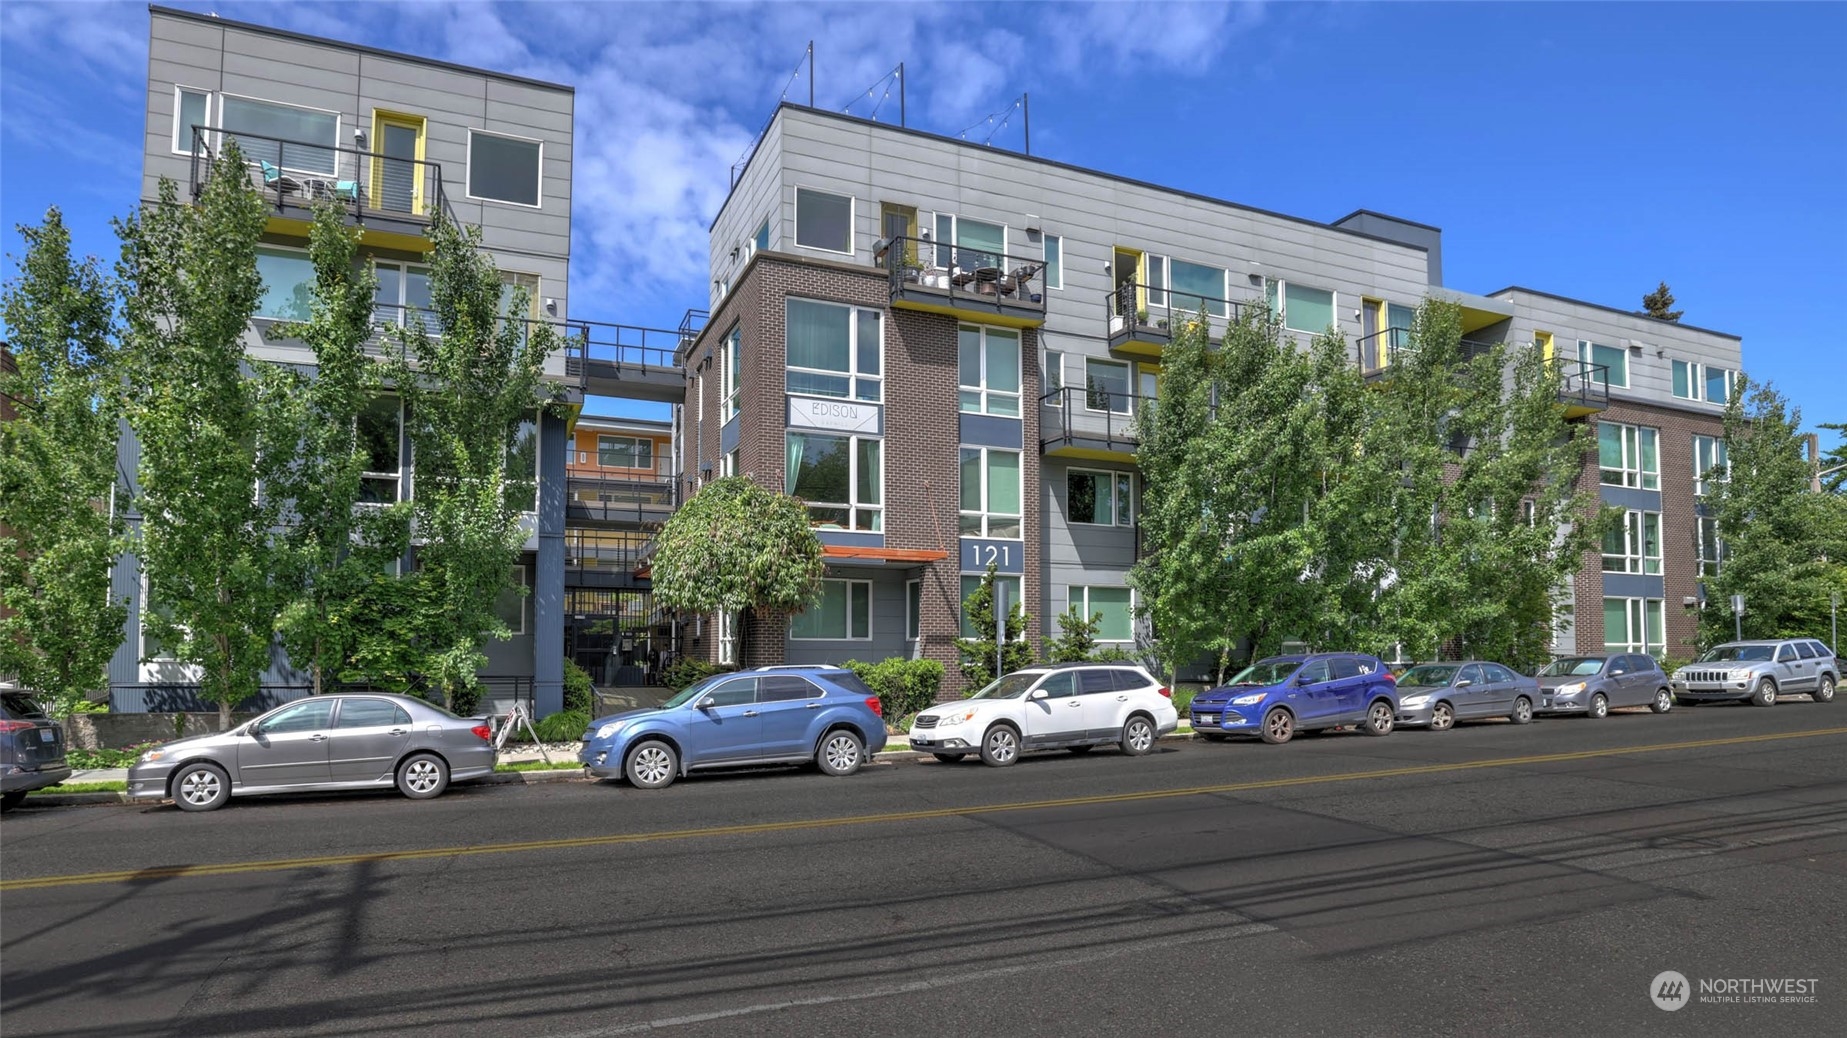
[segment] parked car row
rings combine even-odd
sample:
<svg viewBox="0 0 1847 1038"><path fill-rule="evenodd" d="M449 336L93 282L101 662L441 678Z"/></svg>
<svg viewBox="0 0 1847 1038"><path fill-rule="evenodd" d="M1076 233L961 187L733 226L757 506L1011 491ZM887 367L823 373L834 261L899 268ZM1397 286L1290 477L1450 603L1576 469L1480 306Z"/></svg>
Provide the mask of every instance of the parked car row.
<svg viewBox="0 0 1847 1038"><path fill-rule="evenodd" d="M1646 654L1581 655L1558 658L1531 678L1488 659L1427 663L1394 674L1378 657L1355 653L1288 655L1262 659L1191 701L1193 732L1213 743L1242 735L1282 744L1303 732L1350 726L1379 737L1405 725L1443 731L1469 720L1504 718L1521 725L1544 713L1604 718L1611 709L1640 705L1665 714L1679 702L1736 699L1767 707L1792 694L1830 703L1840 680L1840 662L1825 645L1810 638L1720 644L1669 676ZM183 811L211 811L236 796L283 792L394 788L412 799L434 798L453 782L489 775L495 764L494 731L486 717L464 718L414 696L341 693L294 701L226 732L176 740L146 751L128 771L128 793L136 798L171 798ZM886 731L878 695L849 670L824 666L777 666L711 676L660 705L599 718L584 733L579 759L594 778L622 778L638 788L659 789L690 773L711 769L811 762L829 776L852 775L884 745ZM920 711L907 734L909 747L950 763L973 755L990 766L1010 766L1025 752L1115 746L1128 755L1144 755L1180 722L1169 690L1133 662L1038 665L1004 675L967 699ZM0 751L4 751L5 806L69 776L62 731L28 696L0 694Z"/></svg>

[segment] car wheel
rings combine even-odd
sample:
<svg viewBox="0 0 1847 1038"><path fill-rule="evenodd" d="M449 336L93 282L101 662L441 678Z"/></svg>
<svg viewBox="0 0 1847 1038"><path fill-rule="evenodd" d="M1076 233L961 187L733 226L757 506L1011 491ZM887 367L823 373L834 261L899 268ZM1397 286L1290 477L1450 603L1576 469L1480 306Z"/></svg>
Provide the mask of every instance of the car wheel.
<svg viewBox="0 0 1847 1038"><path fill-rule="evenodd" d="M184 766L174 775L170 787L175 805L184 811L209 811L223 806L229 799L229 783L227 774L214 764L195 763Z"/></svg>
<svg viewBox="0 0 1847 1038"><path fill-rule="evenodd" d="M449 782L449 771L445 762L434 754L421 753L412 755L400 764L396 776L396 784L399 791L409 799L422 800L435 798L445 791Z"/></svg>
<svg viewBox="0 0 1847 1038"><path fill-rule="evenodd" d="M631 750L625 763L624 772L631 785L643 789L660 789L671 785L677 776L678 764L677 755L671 746L657 739L651 739L642 742Z"/></svg>
<svg viewBox="0 0 1847 1038"><path fill-rule="evenodd" d="M1509 719L1516 724L1526 724L1532 721L1534 714L1531 699L1525 696L1518 696Z"/></svg>
<svg viewBox="0 0 1847 1038"><path fill-rule="evenodd" d="M943 763L957 763L964 759L965 754L959 753L933 753L935 759Z"/></svg>
<svg viewBox="0 0 1847 1038"><path fill-rule="evenodd" d="M1136 756L1148 754L1153 748L1155 740L1154 725L1145 717L1137 715L1130 718L1123 727L1119 741L1123 754Z"/></svg>
<svg viewBox="0 0 1847 1038"><path fill-rule="evenodd" d="M1088 752L1095 748L1093 744L1082 744L1068 747L1069 752L1075 755L1080 755Z"/></svg>
<svg viewBox="0 0 1847 1038"><path fill-rule="evenodd" d="M1674 702L1671 691L1667 689L1658 689L1651 705L1651 710L1658 714L1663 714L1668 712L1673 708Z"/></svg>
<svg viewBox="0 0 1847 1038"><path fill-rule="evenodd" d="M1362 728L1368 735L1381 736L1392 732L1395 722L1395 713L1391 704L1384 700L1378 700L1370 706L1366 720Z"/></svg>
<svg viewBox="0 0 1847 1038"><path fill-rule="evenodd" d="M1264 716L1261 735L1264 742L1272 744L1282 744L1288 742L1294 734L1294 719L1291 713L1283 707L1274 707Z"/></svg>
<svg viewBox="0 0 1847 1038"><path fill-rule="evenodd" d="M1816 690L1812 694L1813 701L1819 703L1831 702L1834 695L1835 687L1835 681L1833 677L1828 675L1823 675L1819 680Z"/></svg>
<svg viewBox="0 0 1847 1038"><path fill-rule="evenodd" d="M864 759L864 746L858 735L842 729L830 732L823 739L816 756L816 762L822 772L831 776L848 776L860 769Z"/></svg>
<svg viewBox="0 0 1847 1038"><path fill-rule="evenodd" d="M1432 731L1445 731L1453 727L1455 723L1454 709L1447 703L1438 703L1433 709L1429 726Z"/></svg>
<svg viewBox="0 0 1847 1038"><path fill-rule="evenodd" d="M1593 719L1600 719L1607 716L1609 708L1606 696L1601 693L1595 693L1588 704L1588 716Z"/></svg>
<svg viewBox="0 0 1847 1038"><path fill-rule="evenodd" d="M27 791L19 790L4 793L0 798L0 810L9 811L19 806L25 799Z"/></svg>
<svg viewBox="0 0 1847 1038"><path fill-rule="evenodd" d="M1753 706L1768 707L1775 705L1777 698L1777 689L1773 680L1767 677L1760 679L1750 699Z"/></svg>
<svg viewBox="0 0 1847 1038"><path fill-rule="evenodd" d="M1016 730L1005 724L995 724L984 736L980 752L981 760L990 766L1001 767L1012 765L1017 759L1020 751L1019 736Z"/></svg>

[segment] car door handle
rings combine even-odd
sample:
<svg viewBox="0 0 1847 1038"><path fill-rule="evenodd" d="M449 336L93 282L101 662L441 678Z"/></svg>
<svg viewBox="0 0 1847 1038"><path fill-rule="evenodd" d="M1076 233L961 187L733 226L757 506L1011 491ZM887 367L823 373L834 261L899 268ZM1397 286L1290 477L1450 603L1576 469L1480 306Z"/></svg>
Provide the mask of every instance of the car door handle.
<svg viewBox="0 0 1847 1038"><path fill-rule="evenodd" d="M814 702L806 704L805 709L812 710L816 710L820 709L822 704Z"/></svg>
<svg viewBox="0 0 1847 1038"><path fill-rule="evenodd" d="M316 733L309 737L309 741L318 742L327 740L326 734Z"/></svg>
<svg viewBox="0 0 1847 1038"><path fill-rule="evenodd" d="M393 736L401 736L407 734L407 730L402 728L393 728L386 733Z"/></svg>
<svg viewBox="0 0 1847 1038"><path fill-rule="evenodd" d="M1118 701L1126 702L1129 698L1125 694L1117 696Z"/></svg>
<svg viewBox="0 0 1847 1038"><path fill-rule="evenodd" d="M742 713L742 717L755 717L759 715L758 711L753 710L749 710Z"/></svg>
<svg viewBox="0 0 1847 1038"><path fill-rule="evenodd" d="M1066 706L1074 708L1078 707L1081 705L1077 699L1073 698L1068 700Z"/></svg>

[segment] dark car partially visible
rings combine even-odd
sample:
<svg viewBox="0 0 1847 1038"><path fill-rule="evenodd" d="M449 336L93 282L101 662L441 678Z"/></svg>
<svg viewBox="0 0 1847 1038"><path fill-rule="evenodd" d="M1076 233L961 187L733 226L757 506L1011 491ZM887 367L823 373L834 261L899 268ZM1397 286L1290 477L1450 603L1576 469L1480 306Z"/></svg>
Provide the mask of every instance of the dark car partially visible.
<svg viewBox="0 0 1847 1038"><path fill-rule="evenodd" d="M18 805L30 791L58 784L70 776L72 770L66 762L64 730L30 696L19 692L0 692L0 792L0 809L10 810Z"/></svg>

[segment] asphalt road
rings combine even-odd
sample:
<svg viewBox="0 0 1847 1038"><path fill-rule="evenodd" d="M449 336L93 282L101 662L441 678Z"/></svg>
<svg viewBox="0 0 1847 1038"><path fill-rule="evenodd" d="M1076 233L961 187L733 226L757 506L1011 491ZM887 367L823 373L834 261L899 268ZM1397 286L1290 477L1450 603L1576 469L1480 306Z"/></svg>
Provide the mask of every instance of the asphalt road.
<svg viewBox="0 0 1847 1038"><path fill-rule="evenodd" d="M1715 707L1389 735L1327 734L1280 747L1165 742L1154 756L1045 754L1003 771L974 764L880 763L844 781L801 770L693 779L653 794L610 783L459 788L428 804L382 795L253 799L202 816L164 807L23 807L0 821L0 1032L25 1036L457 1035L589 1038L659 1031L687 1035L1459 1035L1836 1034L1847 1016L1847 708L1797 699L1770 709ZM1702 980L1815 979L1808 1002L1697 1002ZM1671 969L1689 978L1690 1004L1666 1013L1650 1000L1652 978Z"/></svg>

